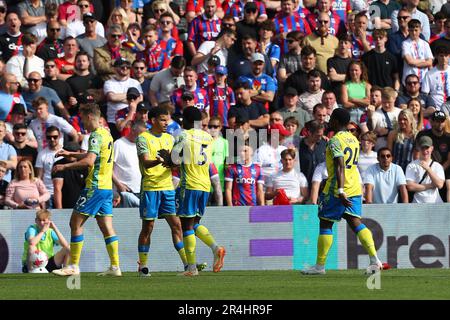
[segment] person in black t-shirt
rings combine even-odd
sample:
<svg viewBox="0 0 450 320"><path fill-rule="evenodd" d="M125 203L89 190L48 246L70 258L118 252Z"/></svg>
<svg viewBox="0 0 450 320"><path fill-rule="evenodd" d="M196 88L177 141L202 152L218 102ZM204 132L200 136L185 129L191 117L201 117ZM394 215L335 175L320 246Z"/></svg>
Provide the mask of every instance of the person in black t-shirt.
<svg viewBox="0 0 450 320"><path fill-rule="evenodd" d="M68 208L73 208L79 196L85 185L85 178L87 175L87 167L82 169L68 170L52 173L52 177L54 189L54 198L53 200L55 209ZM62 148L65 150L75 152L81 151L78 143L74 142L69 142ZM75 157L71 157L56 161L54 165L60 164L64 164L77 161Z"/></svg>
<svg viewBox="0 0 450 320"><path fill-rule="evenodd" d="M335 55L327 60L327 66L328 76L330 79L331 89L335 94L337 100L340 101L341 90L341 86L345 81L348 66L352 60L351 52L352 44L352 40L350 36L345 34L339 37L339 41L338 48Z"/></svg>
<svg viewBox="0 0 450 320"><path fill-rule="evenodd" d="M1 35L0 36L0 55L6 63L12 56L19 54L23 49L21 40L23 35L20 30L21 25L21 21L17 13L11 12L6 15L7 32Z"/></svg>
<svg viewBox="0 0 450 320"><path fill-rule="evenodd" d="M364 53L361 59L368 69L369 83L380 87L391 87L396 90L400 90L399 72L396 57L386 50L386 44L388 39L386 30L380 29L373 30L373 37L375 44L375 48L366 53Z"/></svg>
<svg viewBox="0 0 450 320"><path fill-rule="evenodd" d="M298 70L288 77L284 85L285 90L290 87L295 88L299 95L307 91L308 87L308 73L313 70L316 70L320 73L322 89L328 90L330 87L330 83L326 74L316 68L316 59L317 53L315 49L308 45L302 49L301 54L301 66Z"/></svg>
<svg viewBox="0 0 450 320"><path fill-rule="evenodd" d="M36 161L37 155L37 148L30 145L30 141L27 136L30 134L27 127L24 123L18 123L13 126L12 133L14 140L12 144L16 151L17 155L17 161L19 162L22 160L29 160L34 167ZM33 137L34 139L34 134Z"/></svg>
<svg viewBox="0 0 450 320"><path fill-rule="evenodd" d="M103 84L100 78L90 73L89 69L90 65L89 55L85 52L80 52L76 54L75 65L75 69L74 74L66 80L66 81L71 88L73 95L79 103L83 100L83 97L90 96L97 102L101 100ZM78 114L78 104L69 109L69 113L73 116Z"/></svg>
<svg viewBox="0 0 450 320"><path fill-rule="evenodd" d="M264 107L260 104L254 103L251 98L249 84L246 82L238 82L235 88L235 93L238 103L229 110L229 117L234 116L237 118L240 117L248 119L251 127L257 129L266 127L269 123L269 115Z"/></svg>
<svg viewBox="0 0 450 320"><path fill-rule="evenodd" d="M74 107L77 103L76 99L69 84L65 81L57 79L57 75L58 73L56 64L53 59L49 59L44 63L44 68L45 78L43 78L43 85L50 88L54 89L64 105L69 110ZM61 116L61 114L57 111L59 110L55 110L56 115Z"/></svg>

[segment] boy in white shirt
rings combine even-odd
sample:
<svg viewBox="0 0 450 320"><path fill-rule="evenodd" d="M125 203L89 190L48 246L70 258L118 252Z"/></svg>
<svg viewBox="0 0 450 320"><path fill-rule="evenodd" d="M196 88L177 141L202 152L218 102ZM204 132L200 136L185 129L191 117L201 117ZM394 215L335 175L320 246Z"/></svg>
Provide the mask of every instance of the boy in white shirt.
<svg viewBox="0 0 450 320"><path fill-rule="evenodd" d="M404 59L404 64L402 82L405 86L405 78L410 74L417 74L421 83L424 79L428 69L432 67L433 57L429 44L420 38L422 30L420 21L416 19L411 19L408 23L409 38L402 43L402 56Z"/></svg>

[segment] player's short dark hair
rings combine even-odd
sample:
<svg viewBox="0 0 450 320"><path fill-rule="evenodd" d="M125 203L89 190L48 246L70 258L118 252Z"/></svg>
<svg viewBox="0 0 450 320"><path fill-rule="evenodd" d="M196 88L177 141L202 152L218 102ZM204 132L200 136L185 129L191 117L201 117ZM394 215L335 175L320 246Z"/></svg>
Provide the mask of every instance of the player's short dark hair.
<svg viewBox="0 0 450 320"><path fill-rule="evenodd" d="M164 17L168 17L172 19L173 23L174 22L174 18L172 14L170 12L166 11L167 12L163 12L160 16L160 20Z"/></svg>
<svg viewBox="0 0 450 320"><path fill-rule="evenodd" d="M313 111L312 113L314 114L318 109L324 109L328 108L324 105L325 104L319 103L315 105L314 104Z"/></svg>
<svg viewBox="0 0 450 320"><path fill-rule="evenodd" d="M292 31L288 33L287 32L286 39L293 39L300 42L304 39L304 34L302 32L298 31Z"/></svg>
<svg viewBox="0 0 450 320"><path fill-rule="evenodd" d="M217 37L217 39L218 39L225 35L232 36L233 34L236 38L237 36L236 30L235 32L234 30L230 28L224 27L224 29L223 27Z"/></svg>
<svg viewBox="0 0 450 320"><path fill-rule="evenodd" d="M311 46L310 45L306 45L305 48L304 46L301 52L301 57L305 57L311 55L311 54L315 56L317 55L317 53L315 49Z"/></svg>
<svg viewBox="0 0 450 320"><path fill-rule="evenodd" d="M153 118L157 118L162 115L169 115L169 110L166 108L160 106L156 106L156 107L151 108L148 114L148 116L150 119Z"/></svg>
<svg viewBox="0 0 450 320"><path fill-rule="evenodd" d="M51 132L57 131L59 135L60 132L60 129L58 127L54 126L49 126L46 130L46 134L50 133Z"/></svg>
<svg viewBox="0 0 450 320"><path fill-rule="evenodd" d="M85 51L81 51L77 52L77 53L75 57L75 61L79 56L85 56L89 58L89 54Z"/></svg>
<svg viewBox="0 0 450 320"><path fill-rule="evenodd" d="M192 128L194 124L194 122L202 120L202 116L201 112L198 108L191 106L192 107L188 107L183 110L183 127L186 128Z"/></svg>
<svg viewBox="0 0 450 320"><path fill-rule="evenodd" d="M334 109L331 115L331 119L335 119L338 123L338 124L342 126L346 126L350 121L350 115L349 111L343 108L337 108L335 109Z"/></svg>
<svg viewBox="0 0 450 320"><path fill-rule="evenodd" d="M371 87L370 92L371 93L377 91L383 92L382 91L384 90L379 86L374 85L374 86Z"/></svg>
<svg viewBox="0 0 450 320"><path fill-rule="evenodd" d="M234 89L235 91L242 88L247 90L250 89L250 84L246 81L237 81L234 87Z"/></svg>
<svg viewBox="0 0 450 320"><path fill-rule="evenodd" d="M245 41L250 39L254 41L257 41L257 39L255 35L249 34L245 34L242 38L241 42Z"/></svg>

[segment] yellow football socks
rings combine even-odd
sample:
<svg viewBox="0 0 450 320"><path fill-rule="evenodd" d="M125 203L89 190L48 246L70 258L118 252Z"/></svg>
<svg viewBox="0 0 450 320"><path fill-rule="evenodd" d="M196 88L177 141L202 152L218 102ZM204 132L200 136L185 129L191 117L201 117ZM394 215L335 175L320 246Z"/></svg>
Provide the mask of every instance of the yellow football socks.
<svg viewBox="0 0 450 320"><path fill-rule="evenodd" d="M110 257L111 266L119 267L119 254L118 245L119 243L118 238L115 234L114 236L110 236L104 238L109 257Z"/></svg>
<svg viewBox="0 0 450 320"><path fill-rule="evenodd" d="M77 265L79 265L79 262L82 249L84 242L84 235L82 234L80 235L71 237L70 250L70 264Z"/></svg>

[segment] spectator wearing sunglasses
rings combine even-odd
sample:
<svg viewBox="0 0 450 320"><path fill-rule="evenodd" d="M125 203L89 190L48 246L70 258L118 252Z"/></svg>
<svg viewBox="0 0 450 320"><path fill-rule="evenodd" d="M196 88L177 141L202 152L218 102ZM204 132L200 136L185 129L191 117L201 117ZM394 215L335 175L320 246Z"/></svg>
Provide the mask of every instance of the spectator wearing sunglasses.
<svg viewBox="0 0 450 320"><path fill-rule="evenodd" d="M86 33L86 28L88 24L93 24L94 29L96 34L103 38L105 37L105 32L103 24L96 19L90 8L93 4L90 4L88 0L78 0L77 4L80 10L80 17L68 23L66 30L65 37L71 36L75 38L80 35Z"/></svg>
<svg viewBox="0 0 450 320"><path fill-rule="evenodd" d="M38 46L36 51L36 55L46 61L49 59L53 59L60 58L64 56L64 50L63 46L64 44L62 40L60 40L61 28L60 24L56 21L52 21L47 24L47 36Z"/></svg>
<svg viewBox="0 0 450 320"><path fill-rule="evenodd" d="M386 147L379 149L377 156L378 162L368 167L365 177L363 181L365 186L365 203L368 204L397 203L399 199L403 203L408 203L408 193L406 187L406 180L405 175L401 167L393 163L392 162L392 152Z"/></svg>
<svg viewBox="0 0 450 320"><path fill-rule="evenodd" d="M251 1L245 0L243 1L236 1L230 6L226 9L226 14L230 14L234 17L235 21L240 21L245 20L246 14L250 16L251 15L260 23L264 21L268 18L265 5L262 1L256 0L258 1Z"/></svg>
<svg viewBox="0 0 450 320"><path fill-rule="evenodd" d="M107 43L101 47L95 48L94 51L94 66L97 72L97 75L104 81L111 79L115 74L114 62L119 58L122 58L130 62L135 60L135 55L128 50L126 48L122 47L121 40L123 33L122 26L114 24L108 28L107 35Z"/></svg>
<svg viewBox="0 0 450 320"><path fill-rule="evenodd" d="M16 123L12 129L12 135L14 139L11 143L15 149L17 154L17 161L19 162L22 160L29 160L34 167L36 161L37 155L37 142L31 129L27 127L24 123ZM21 106L21 110L16 110L15 112L22 113L24 116L25 112L24 107L19 104L15 106ZM7 125L11 125L11 123L7 123Z"/></svg>
<svg viewBox="0 0 450 320"><path fill-rule="evenodd" d="M83 17L84 32L76 37L76 40L79 46L80 50L85 52L88 54L91 66L93 65L94 51L95 48L101 47L106 44L107 40L105 38L104 31L103 27L100 22L96 20L95 16L91 13L86 13ZM94 75L97 73L95 69L91 67L91 71ZM101 34L98 30L100 25L103 31Z"/></svg>
<svg viewBox="0 0 450 320"><path fill-rule="evenodd" d="M302 33L298 31L293 31L288 33L286 37L287 51L281 58L277 73L277 78L280 83L284 83L288 77L300 68L301 64L301 44L304 38Z"/></svg>

